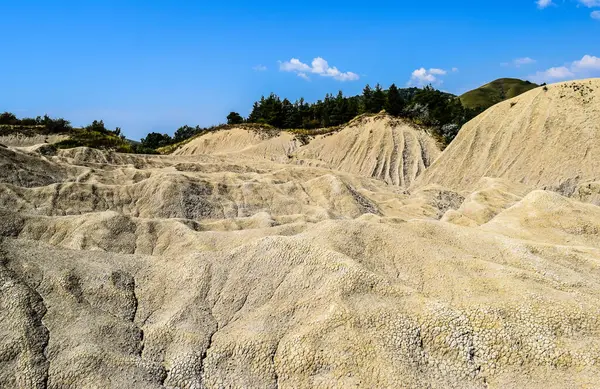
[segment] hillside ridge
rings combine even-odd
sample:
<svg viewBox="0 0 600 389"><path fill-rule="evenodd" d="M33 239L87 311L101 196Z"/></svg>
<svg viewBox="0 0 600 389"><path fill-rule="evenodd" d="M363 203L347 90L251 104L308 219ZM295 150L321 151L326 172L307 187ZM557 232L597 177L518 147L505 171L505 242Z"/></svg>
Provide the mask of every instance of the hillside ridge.
<svg viewBox="0 0 600 389"><path fill-rule="evenodd" d="M530 90L539 87L537 84L514 78L500 78L461 95L460 99L464 106L482 111L498 103L517 96Z"/></svg>
<svg viewBox="0 0 600 389"><path fill-rule="evenodd" d="M483 177L494 177L522 183L534 188L556 190L568 195L577 189L577 185L600 180L600 162L594 156L600 154L600 78L557 83L532 90L512 99L497 104L466 124L456 138L444 152L420 178L418 184L436 183L455 190L469 190Z"/></svg>

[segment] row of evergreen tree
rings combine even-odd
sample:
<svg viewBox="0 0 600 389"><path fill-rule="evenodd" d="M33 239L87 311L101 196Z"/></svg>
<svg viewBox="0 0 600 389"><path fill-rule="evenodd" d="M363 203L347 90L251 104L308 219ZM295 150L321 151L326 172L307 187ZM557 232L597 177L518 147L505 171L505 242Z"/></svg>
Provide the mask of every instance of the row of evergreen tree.
<svg viewBox="0 0 600 389"><path fill-rule="evenodd" d="M409 119L418 124L426 125L447 144L454 138L461 126L481 111L464 108L458 97L435 89L431 86L420 88L399 88L393 83L386 91L378 84L373 88L366 84L361 95L346 97L340 90L337 95L327 94L325 98L314 103L308 103L302 98L293 102L286 98L282 99L274 93L255 102L248 117L244 118L238 112L231 112L227 117L227 123L232 125L246 123L266 124L281 129L313 129L343 125L362 113L373 114L384 110L390 115ZM176 130L173 136L159 133L151 133L141 140L144 147L155 149L182 141L202 132L210 131L214 127L208 128L185 125Z"/></svg>
<svg viewBox="0 0 600 389"><path fill-rule="evenodd" d="M348 122L358 115L366 113L378 113L383 110L392 116L409 118L417 123L429 126L436 133L448 143L452 140L462 125L480 112L464 108L458 97L438 90L430 86L421 89L417 88L398 88L393 84L385 91L378 83L373 89L367 84L363 90L362 95L347 97L340 90L337 95L327 94L324 99L311 104L301 98L293 103L286 98L282 99L274 93L255 102L249 116L245 119L236 112L231 112L227 118L229 124L238 124L242 122L268 124L277 128L286 129L298 128L311 129L341 125Z"/></svg>
<svg viewBox="0 0 600 389"><path fill-rule="evenodd" d="M387 91L383 90L378 83L374 89L367 85L364 89L362 95L349 97L345 97L340 90L336 96L332 94L327 94L324 99L311 104L306 102L303 98L292 102L286 98L282 100L272 92L268 97L263 97L253 104L252 110L246 121L250 123L262 123L285 129L296 128L310 129L334 126L346 123L358 115L365 113L376 113L384 109L393 115L401 115L407 98L417 93L418 88L411 88L400 91L393 83ZM235 124L243 120L239 114L232 112L228 117L228 123Z"/></svg>

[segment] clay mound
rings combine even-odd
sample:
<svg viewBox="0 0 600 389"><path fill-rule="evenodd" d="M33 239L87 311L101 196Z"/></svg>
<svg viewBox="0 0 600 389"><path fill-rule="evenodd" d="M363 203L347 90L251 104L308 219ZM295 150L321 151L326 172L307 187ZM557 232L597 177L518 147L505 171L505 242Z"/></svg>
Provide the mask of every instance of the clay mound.
<svg viewBox="0 0 600 389"><path fill-rule="evenodd" d="M553 192L545 191L532 191L519 202L499 214L481 228L498 232L508 236L524 240L547 242L549 241L561 244L577 246L600 247L600 207L575 201Z"/></svg>
<svg viewBox="0 0 600 389"><path fill-rule="evenodd" d="M382 114L370 117L366 116L358 118L342 128L323 135L311 136L302 136L286 131L237 128L222 130L200 136L176 150L172 155L207 155L224 156L241 159L268 160L283 163L292 163L342 171L377 179L393 185L409 186L440 154L439 144L424 130L416 128L414 124Z"/></svg>
<svg viewBox="0 0 600 389"><path fill-rule="evenodd" d="M60 142L69 138L69 135L31 135L16 133L9 135L0 135L0 144L12 147L29 147L41 144L51 144Z"/></svg>
<svg viewBox="0 0 600 389"><path fill-rule="evenodd" d="M393 185L408 186L440 155L440 147L429 134L409 122L384 115L378 115L373 117L364 117L355 120L336 133L318 136L307 145L299 149L294 155L299 163L311 164L360 175L379 179Z"/></svg>
<svg viewBox="0 0 600 389"><path fill-rule="evenodd" d="M512 182L519 182L534 188L555 190L568 195L574 191L579 182L600 180L600 82L600 78L555 84L530 91L513 99L495 105L465 125L451 144L418 181L418 185L434 183L456 190L471 190L482 177L502 178Z"/></svg>
<svg viewBox="0 0 600 389"><path fill-rule="evenodd" d="M442 220L460 225L475 226L481 225L493 219L496 215L520 201L525 194L529 192L528 188L522 185L511 183L501 179L484 178L475 186L475 191L467 196L458 208L451 209L443 216Z"/></svg>
<svg viewBox="0 0 600 389"><path fill-rule="evenodd" d="M156 155L123 154L112 151L108 151L85 147L78 147L76 148L64 149L58 150L52 153L54 161L66 163L72 165L88 166L89 167L99 166L105 169L112 165L128 165L135 168L164 167L170 164L164 161Z"/></svg>
<svg viewBox="0 0 600 389"><path fill-rule="evenodd" d="M380 192L385 187L384 183L358 177L335 175L323 170L304 167L293 167L262 173L236 173L219 171L192 175L187 171L172 171L170 167L162 169L138 172L129 166L118 169L109 166L106 172L88 171L70 182L64 182L36 188L28 188L15 185L0 185L0 203L7 208L25 213L52 216L76 215L97 212L113 211L136 217L153 218L179 218L193 220L242 218L265 212L275 217L299 215L314 221L330 218L354 218L366 213L380 214L377 201L370 199L370 191ZM390 192L387 198L391 196L401 201L402 196Z"/></svg>
<svg viewBox="0 0 600 389"><path fill-rule="evenodd" d="M216 131L197 137L176 150L172 155L220 155L231 154L248 158L257 158L283 162L287 161L288 155L301 145L300 141L293 134L276 130L256 129L250 129L236 127L229 129Z"/></svg>
<svg viewBox="0 0 600 389"><path fill-rule="evenodd" d="M23 187L39 187L66 180L70 173L75 176L78 169L72 167L54 163L37 155L26 152L0 146L0 183L6 183Z"/></svg>

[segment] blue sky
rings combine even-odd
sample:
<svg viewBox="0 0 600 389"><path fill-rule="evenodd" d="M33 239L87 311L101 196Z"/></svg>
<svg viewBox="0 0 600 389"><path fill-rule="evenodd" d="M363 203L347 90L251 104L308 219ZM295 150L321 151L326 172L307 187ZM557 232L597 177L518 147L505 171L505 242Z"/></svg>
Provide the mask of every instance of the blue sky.
<svg viewBox="0 0 600 389"><path fill-rule="evenodd" d="M109 128L120 126L128 137L137 139L152 131L171 133L181 125L209 125L223 122L228 112L233 110L247 116L253 101L272 92L293 100L300 97L313 101L341 89L347 95L359 94L366 83L387 86L393 82L400 86L430 83L441 89L458 94L500 77L516 77L549 82L600 75L600 0L417 1L176 1L58 1L0 0L0 12L3 16L0 26L0 111L11 111L21 117L45 114L69 119L76 125L88 124L95 119L103 119Z"/></svg>

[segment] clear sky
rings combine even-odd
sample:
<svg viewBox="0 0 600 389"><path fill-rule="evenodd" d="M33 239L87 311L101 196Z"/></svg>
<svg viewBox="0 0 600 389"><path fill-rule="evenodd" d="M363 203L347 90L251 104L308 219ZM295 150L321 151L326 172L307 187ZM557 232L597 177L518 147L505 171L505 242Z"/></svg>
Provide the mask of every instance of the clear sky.
<svg viewBox="0 0 600 389"><path fill-rule="evenodd" d="M272 92L292 100L303 97L310 102L341 89L347 96L360 93L365 84L381 83L385 88L393 82L400 86L430 83L441 89L458 94L500 77L517 77L543 82L600 75L600 0L408 1L284 1L152 1L92 1L0 0L0 111L12 111L20 117L44 114L69 119L75 125L85 125L96 119L103 119L109 128L120 126L128 137L137 139L152 131L171 133L183 124L206 126L223 122L231 110L248 115L253 101Z"/></svg>

